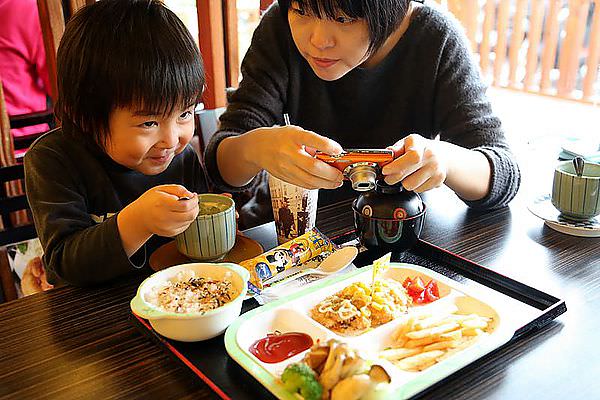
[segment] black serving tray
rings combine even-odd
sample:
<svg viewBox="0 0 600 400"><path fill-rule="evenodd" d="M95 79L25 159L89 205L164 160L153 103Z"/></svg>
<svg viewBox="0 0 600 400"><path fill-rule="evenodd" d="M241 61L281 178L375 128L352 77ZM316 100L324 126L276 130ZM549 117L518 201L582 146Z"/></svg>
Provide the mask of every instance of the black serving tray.
<svg viewBox="0 0 600 400"><path fill-rule="evenodd" d="M564 301L534 288L497 273L471 261L424 241L420 240L415 247L402 253L392 255L392 261L409 263L423 266L459 282L474 281L541 311L538 317L517 329L510 342L495 351L499 351L529 331L541 328L566 311L566 305ZM202 380L222 399L271 399L275 397L226 353L223 334L205 342L185 343L165 338L154 331L148 322L132 313L131 318L133 323L144 334L152 339L176 360L184 365L189 371ZM362 251L353 263L359 268L370 264L382 254L373 251ZM353 231L332 239L338 244L346 243L355 238ZM253 298L243 302L242 313L249 311L260 305ZM439 386L454 375L437 383L434 387ZM481 359L469 365L477 364Z"/></svg>

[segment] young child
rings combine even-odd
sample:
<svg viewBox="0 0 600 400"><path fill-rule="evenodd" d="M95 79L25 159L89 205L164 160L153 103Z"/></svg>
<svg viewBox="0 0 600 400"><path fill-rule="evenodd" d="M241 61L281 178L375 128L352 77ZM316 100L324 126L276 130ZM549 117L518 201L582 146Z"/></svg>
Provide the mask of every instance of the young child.
<svg viewBox="0 0 600 400"><path fill-rule="evenodd" d="M199 213L196 193L207 190L206 178L195 152L189 145L194 129L193 109L200 97L204 83L204 74L201 57L193 39L181 21L158 0L104 0L84 8L69 21L58 51L58 80L59 96L55 111L63 126L46 134L31 147L25 158L26 188L38 235L44 248L43 259L50 283L64 282L80 286L102 283L143 267L152 251L171 237L185 230Z"/></svg>
<svg viewBox="0 0 600 400"><path fill-rule="evenodd" d="M514 198L520 183L520 171L506 140L499 120L493 113L467 42L457 22L439 9L407 0L280 0L263 15L242 65L243 79L221 118L220 129L209 142L206 153L206 167L220 190L229 191L257 186L257 174L264 170L281 179L303 187L333 189L342 185L343 176L338 170L314 158L314 149L336 155L344 148L392 148L397 158L382 170L388 184L401 182L406 189L423 192L444 184L453 190L468 206L478 209L491 209L505 206ZM341 189L319 192L320 205L347 197L357 197L347 183ZM283 113L289 114L292 126L284 126ZM268 208L264 214L270 217L272 211ZM268 199L261 204L269 208Z"/></svg>

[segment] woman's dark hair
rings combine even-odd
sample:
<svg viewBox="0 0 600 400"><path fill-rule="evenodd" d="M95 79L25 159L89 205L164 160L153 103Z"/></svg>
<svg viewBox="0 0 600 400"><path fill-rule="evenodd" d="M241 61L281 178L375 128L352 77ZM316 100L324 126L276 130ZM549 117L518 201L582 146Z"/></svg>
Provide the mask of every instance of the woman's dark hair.
<svg viewBox="0 0 600 400"><path fill-rule="evenodd" d="M114 109L122 107L133 108L157 115L166 115L194 104L200 99L205 79L201 56L193 38L179 18L158 0L102 0L80 10L68 23L58 50L57 60L58 98L55 110L58 119L67 124L71 124L104 149L109 131L109 116Z"/></svg>
<svg viewBox="0 0 600 400"><path fill-rule="evenodd" d="M410 0L295 0L279 0L280 9L283 16L287 19L288 11L292 3L296 4L299 8L319 18L335 19L342 13L351 18L365 19L368 27L370 40L368 51L371 54L378 50L389 36L398 28L408 11L408 7Z"/></svg>

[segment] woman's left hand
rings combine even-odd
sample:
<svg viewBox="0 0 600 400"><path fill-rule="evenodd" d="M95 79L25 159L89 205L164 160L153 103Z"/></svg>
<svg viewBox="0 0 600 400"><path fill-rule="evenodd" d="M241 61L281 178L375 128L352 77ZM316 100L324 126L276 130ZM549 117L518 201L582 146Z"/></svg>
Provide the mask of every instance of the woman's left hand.
<svg viewBox="0 0 600 400"><path fill-rule="evenodd" d="M419 192L423 192L440 186L445 182L448 171L447 155L445 154L444 147L437 141L425 138L417 134L412 134L387 147L394 151L395 160L383 168L382 172L385 177L386 183L391 184L402 182L403 187L408 190Z"/></svg>

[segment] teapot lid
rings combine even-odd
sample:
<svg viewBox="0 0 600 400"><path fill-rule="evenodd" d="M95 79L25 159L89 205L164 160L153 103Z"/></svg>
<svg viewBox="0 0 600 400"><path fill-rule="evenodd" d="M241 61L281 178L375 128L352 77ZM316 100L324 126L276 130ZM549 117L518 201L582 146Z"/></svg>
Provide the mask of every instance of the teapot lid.
<svg viewBox="0 0 600 400"><path fill-rule="evenodd" d="M405 190L401 182L397 182L396 184L391 185L387 183L386 183L384 179L380 178L381 179L377 179L375 188L376 192L384 194L395 194L400 193Z"/></svg>
<svg viewBox="0 0 600 400"><path fill-rule="evenodd" d="M422 214L426 207L417 192L406 190L400 182L392 185L387 184L383 179L378 179L374 190L362 194L355 200L354 205L355 210L359 213L372 218L391 219L404 219L416 217Z"/></svg>

